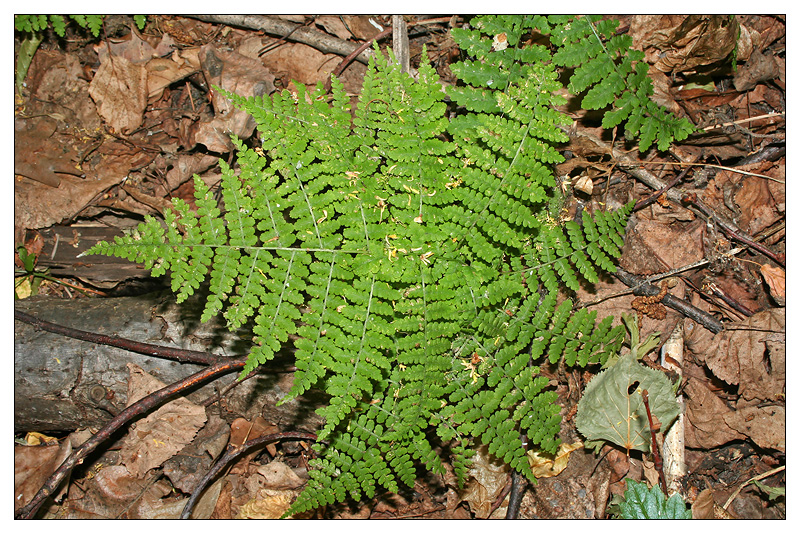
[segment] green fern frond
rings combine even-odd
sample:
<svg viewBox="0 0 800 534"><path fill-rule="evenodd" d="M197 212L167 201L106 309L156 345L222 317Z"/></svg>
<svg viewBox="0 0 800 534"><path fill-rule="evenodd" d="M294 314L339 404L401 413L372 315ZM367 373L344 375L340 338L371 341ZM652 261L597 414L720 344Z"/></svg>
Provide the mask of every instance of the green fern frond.
<svg viewBox="0 0 800 534"><path fill-rule="evenodd" d="M645 53L631 48L632 40L628 34L616 35L617 21L592 15L576 18L549 17L552 43L558 47L553 56L553 61L560 66L575 68L570 78L569 88L575 94L585 93L581 103L583 109L601 109L612 106L605 112L602 123L603 128L612 128L626 121L625 134L627 139L639 138L639 150L643 152L656 143L659 150L667 150L672 142L686 139L695 129L686 118L676 118L650 99L653 93L652 82L647 74L648 66L643 60Z"/></svg>
<svg viewBox="0 0 800 534"><path fill-rule="evenodd" d="M531 32L546 33L551 26L543 17L476 17L471 30L453 31L457 42L474 57L452 67L464 83L447 93L466 110L451 120L437 76L424 54L417 80L402 72L392 56L375 49L354 111L341 83L334 78L330 96L320 87L251 98L225 93L237 106L254 116L262 145L252 150L236 139L237 167L222 163L221 206L217 205L202 180L195 179L195 210L177 200L161 222L151 216L129 236L95 246L90 253L112 254L145 264L156 275L171 271L173 288L182 300L209 283L203 320L223 313L231 329L252 324L254 345L243 375L268 361L291 336L295 338L296 380L284 403L316 387L331 398L318 412L324 418L307 486L288 513L294 514L335 502L366 497L414 483L418 466L439 473L448 459L463 483L474 445L485 444L493 454L533 479L520 433L536 448L556 452L560 419L556 396L536 366L545 359L581 365L604 361L620 344L619 329L557 298L562 285L572 289L614 267L631 207L584 217L582 224L557 221L558 189L550 166L563 160L556 148L568 139L561 128L570 121L556 109L564 102L555 66L546 47L528 42Z"/></svg>

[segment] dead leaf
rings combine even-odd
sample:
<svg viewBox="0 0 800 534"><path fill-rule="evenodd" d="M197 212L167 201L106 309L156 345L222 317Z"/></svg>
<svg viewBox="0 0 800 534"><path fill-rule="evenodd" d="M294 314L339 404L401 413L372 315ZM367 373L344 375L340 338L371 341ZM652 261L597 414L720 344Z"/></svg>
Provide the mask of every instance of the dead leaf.
<svg viewBox="0 0 800 534"><path fill-rule="evenodd" d="M14 511L18 510L29 503L45 482L72 452L70 440L65 440L60 444L55 444L40 446L14 446Z"/></svg>
<svg viewBox="0 0 800 534"><path fill-rule="evenodd" d="M780 70L777 62L772 54L764 55L756 48L744 65L738 68L734 76L733 84L735 89L740 92L746 92L752 89L761 82L772 80L779 77Z"/></svg>
<svg viewBox="0 0 800 534"><path fill-rule="evenodd" d="M209 87L216 86L244 97L255 97L271 94L275 89L274 83L275 76L265 67L262 61L244 56L236 52L218 49L209 44L200 48L199 59L203 74ZM214 91L211 96L215 115L210 121L200 121L191 127L191 147L196 143L203 143L209 151L224 153L230 151L233 147L230 137L235 135L243 139L250 137L255 129L255 120L245 111L237 108L221 93Z"/></svg>
<svg viewBox="0 0 800 534"><path fill-rule="evenodd" d="M779 308L760 312L744 320L730 325L726 330L715 335L712 342L705 351L696 355L717 377L730 384L739 386L739 394L749 401L754 399L769 400L785 400L786 374L785 333L785 309ZM778 334L784 342L776 341L775 337L769 334Z"/></svg>
<svg viewBox="0 0 800 534"><path fill-rule="evenodd" d="M94 47L97 53L101 63L108 60L110 55L124 59L133 64L143 64L147 62L158 55L154 47L140 36L137 32L133 31L122 39L104 41Z"/></svg>
<svg viewBox="0 0 800 534"><path fill-rule="evenodd" d="M556 476L562 472L567 467L570 455L573 451L583 447L583 443L580 440L571 444L562 443L559 448L555 456L547 455L534 451L528 451L529 462L536 478L546 478Z"/></svg>
<svg viewBox="0 0 800 534"><path fill-rule="evenodd" d="M310 46L298 43L289 43L276 48L264 54L263 58L264 62L272 72L281 74L281 79L301 83L305 85L312 86L318 82L325 82L329 74L337 67L342 58L334 54L325 54Z"/></svg>
<svg viewBox="0 0 800 534"><path fill-rule="evenodd" d="M722 422L724 417L733 412L722 400L706 387L705 383L696 379L689 378L683 391L687 399L686 410L685 443L687 447L702 449L712 449L737 439L744 439L745 435L731 428Z"/></svg>
<svg viewBox="0 0 800 534"><path fill-rule="evenodd" d="M690 15L685 17L681 16L666 17L654 16L635 17L630 26L637 26L637 34L641 39L640 44L643 49L654 49L648 54L647 59L655 59L654 66L663 72L669 73L675 71L686 73L702 66L712 65L727 59L736 46L739 34L739 26L735 19L724 15ZM677 20L681 21L675 26L667 26ZM645 33L640 28L647 26L649 31Z"/></svg>
<svg viewBox="0 0 800 534"><path fill-rule="evenodd" d="M316 25L324 28L326 32L330 33L343 40L348 40L353 37L351 33L344 24L339 16L318 16L314 21Z"/></svg>
<svg viewBox="0 0 800 534"><path fill-rule="evenodd" d="M655 469L655 465L653 461L648 459L644 459L642 463L644 477L650 487L654 487L659 485L660 476L658 470Z"/></svg>
<svg viewBox="0 0 800 534"><path fill-rule="evenodd" d="M692 519L734 519L734 517L715 502L712 490L707 488L700 492L692 505Z"/></svg>
<svg viewBox="0 0 800 534"><path fill-rule="evenodd" d="M188 50L174 51L170 57L166 58L154 58L147 63L146 67L148 74L147 83L148 99L156 99L160 97L165 88L173 83L189 76L200 70L200 63L198 55L200 48L186 49Z"/></svg>
<svg viewBox="0 0 800 534"><path fill-rule="evenodd" d="M767 264L761 266L760 271L766 283L768 284L771 295L777 300L785 302L785 272L783 269Z"/></svg>
<svg viewBox="0 0 800 534"><path fill-rule="evenodd" d="M115 131L125 135L132 133L142 124L144 111L147 105L147 81L148 75L146 67L142 64L136 64L124 58L108 54L107 59L101 62L100 66L89 86L89 93L96 103L98 112Z"/></svg>
<svg viewBox="0 0 800 534"><path fill-rule="evenodd" d="M786 423L785 408L781 406L769 406L763 407L749 406L724 415L723 420L731 428L744 434L760 447L769 449L773 449L786 453Z"/></svg>
<svg viewBox="0 0 800 534"><path fill-rule="evenodd" d="M705 226L703 221L697 220L685 223L668 223L646 220L640 218L626 237L623 255L620 261L620 266L627 271L636 274L650 274L680 267L703 259L702 242L702 236Z"/></svg>
<svg viewBox="0 0 800 534"><path fill-rule="evenodd" d="M766 179L754 176L746 176L734 197L736 203L740 210L741 215L738 222L739 226L751 234L756 234L764 230L780 220L783 216L778 210Z"/></svg>
<svg viewBox="0 0 800 534"><path fill-rule="evenodd" d="M287 511L296 496L296 492L289 490L279 490L261 489L254 498L241 507L237 517L240 519L278 519Z"/></svg>
<svg viewBox="0 0 800 534"><path fill-rule="evenodd" d="M250 440L266 435L275 433L279 430L277 426L268 422L263 418L258 416L251 422L243 418L238 418L231 423L231 433L230 442L231 446L238 447ZM257 449L242 457L233 465L230 472L236 474L247 473L250 461L257 455L261 453L261 449ZM266 448L269 453L273 456L276 454L277 450L274 444L269 444Z"/></svg>
<svg viewBox="0 0 800 534"><path fill-rule="evenodd" d="M271 489L278 490L296 489L306 484L307 481L301 478L287 465L279 461L275 460L265 465L260 466L255 470L264 477L266 486Z"/></svg>
<svg viewBox="0 0 800 534"><path fill-rule="evenodd" d="M364 41L373 39L381 31L372 21L379 23L374 17L367 15L346 15L342 17L346 23L348 28L357 40Z"/></svg>
<svg viewBox="0 0 800 534"><path fill-rule="evenodd" d="M136 422L123 440L120 453L122 463L134 477L141 478L151 469L159 466L180 451L187 444L192 441L196 433L206 422L205 409L184 398L178 398L163 406L143 419ZM128 405L164 387L164 384L147 373L135 364L127 363L131 375L128 391Z"/></svg>
<svg viewBox="0 0 800 534"><path fill-rule="evenodd" d="M212 414L208 422L198 433L192 442L185 447L177 454L164 463L164 475L169 478L174 487L186 493L191 493L198 485L200 481L210 469L213 463L224 451L230 437L230 426L217 415Z"/></svg>
<svg viewBox="0 0 800 534"><path fill-rule="evenodd" d="M473 464L469 471L470 480L460 495L463 501L467 502L475 516L482 519L488 518L493 504L503 490L507 482L509 469L508 465L489 454L487 446L481 445L473 457ZM503 514L499 508L495 513Z"/></svg>

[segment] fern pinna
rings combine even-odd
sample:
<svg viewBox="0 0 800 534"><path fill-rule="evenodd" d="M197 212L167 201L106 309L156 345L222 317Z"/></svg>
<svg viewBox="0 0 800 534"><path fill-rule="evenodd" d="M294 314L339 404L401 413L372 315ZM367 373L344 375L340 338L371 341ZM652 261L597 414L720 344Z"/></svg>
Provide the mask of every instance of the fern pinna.
<svg viewBox="0 0 800 534"><path fill-rule="evenodd" d="M613 270L630 208L583 218L583 224L557 222L557 187L549 165L563 160L554 145L568 140L560 127L568 122L554 107L561 102L557 72L546 47L524 41L523 36L549 28L545 19L532 17L509 19L488 17L472 21L474 29L452 32L464 51L477 59L452 66L463 83L446 93L460 110L450 121L445 94L424 54L417 81L375 49L354 114L341 83L333 79L331 96L320 87L255 98L226 95L255 118L263 146L251 150L237 139L238 172L222 162L222 211L201 179L195 178L196 212L177 199L162 223L151 217L129 236L95 246L93 253L112 254L145 264L155 276L172 271L172 287L182 301L208 280L209 294L203 320L223 312L231 329L252 321L255 342L243 375L270 360L291 335L296 335L296 375L288 400L316 387L329 395L309 482L289 512L294 514L348 498L373 497L380 487L395 493L401 484L413 485L418 464L440 474L447 458L463 483L473 446L487 443L490 452L533 479L520 434L534 447L554 453L558 447L559 405L534 363L564 359L568 365L603 362L622 342L621 327L612 328L610 318L596 324L594 314L557 300L559 287L578 288L579 280L596 281L599 271Z"/></svg>

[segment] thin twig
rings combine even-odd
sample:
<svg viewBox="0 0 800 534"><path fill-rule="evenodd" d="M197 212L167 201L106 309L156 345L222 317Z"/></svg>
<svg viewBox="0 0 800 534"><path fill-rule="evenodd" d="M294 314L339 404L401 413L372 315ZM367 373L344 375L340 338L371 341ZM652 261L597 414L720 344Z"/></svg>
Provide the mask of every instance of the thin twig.
<svg viewBox="0 0 800 534"><path fill-rule="evenodd" d="M785 470L785 465L777 467L759 475L753 477L749 479L738 487L736 491L730 496L722 508L726 510L743 489L749 484L755 481L764 479L777 473L781 471Z"/></svg>
<svg viewBox="0 0 800 534"><path fill-rule="evenodd" d="M668 293L663 298L661 303L679 312L705 327L713 333L717 333L723 331L724 327L722 323L707 313L699 309L687 302ZM653 296L660 293L660 289L650 284L646 284L640 277L631 274L619 268L614 275L625 284L633 288L633 293L638 296Z"/></svg>
<svg viewBox="0 0 800 534"><path fill-rule="evenodd" d="M273 17L257 15L208 15L183 15L192 18L214 24L222 24L256 30L281 37L286 36L292 41L306 44L315 48L324 53L332 53L342 55L347 55L358 47L353 43L340 39L304 26ZM364 64L368 64L370 54L363 52L355 58Z"/></svg>
<svg viewBox="0 0 800 534"><path fill-rule="evenodd" d="M647 283L652 283L667 278L671 277L677 274L703 266L711 262L713 258L704 258L704 259L661 273L655 274L643 279L640 285ZM588 302L580 304L580 307L588 307L596 305L604 301L633 293L640 286L635 286L623 291L616 292ZM723 257L732 257L742 252L747 249L739 247L729 251Z"/></svg>
<svg viewBox="0 0 800 534"><path fill-rule="evenodd" d="M683 200L684 202L692 205L704 215L717 224L723 231L729 237L744 244L771 259L782 267L785 267L785 257L775 253L759 243L755 239L744 232L735 225L722 217L705 204L694 195L687 195Z"/></svg>
<svg viewBox="0 0 800 534"><path fill-rule="evenodd" d="M325 84L325 92L330 93L332 82L332 76L340 76L347 66L362 52L371 46L373 42L379 41L392 33L392 28L389 27L361 45L341 61L340 63L329 76Z"/></svg>
<svg viewBox="0 0 800 534"><path fill-rule="evenodd" d="M261 447L274 442L286 440L294 440L317 441L316 435L304 432L283 432L259 437L246 442L240 446L229 446L226 452L203 477L193 491L182 512L180 518L184 519L188 519L196 502L205 488L231 461L257 447Z"/></svg>
<svg viewBox="0 0 800 534"><path fill-rule="evenodd" d="M656 430L649 404L649 397L648 392L645 388L641 393L646 411L647 415L651 438L651 450L653 457L654 466L658 473L661 487L664 495L667 495L667 487L665 475L663 469L663 464L655 436Z"/></svg>
<svg viewBox="0 0 800 534"><path fill-rule="evenodd" d="M703 131L709 131L737 124L741 124L758 120L769 118L781 117L785 117L785 112L781 112L779 113L771 113L757 116L719 124L708 126L703 129Z"/></svg>
<svg viewBox="0 0 800 534"><path fill-rule="evenodd" d="M93 343L115 347L142 354L180 361L186 363L194 363L208 365L216 363L223 357L203 352L169 347L139 342L127 339L84 331L52 323L32 316L24 312L14 309L14 319L33 325L38 329Z"/></svg>
<svg viewBox="0 0 800 534"><path fill-rule="evenodd" d="M94 435L76 449L72 453L50 477L29 503L15 514L15 518L31 519L49 496L53 495L69 473L77 466L83 463L87 456L101 444L111 437L121 427L135 418L152 410L172 397L212 378L244 367L246 363L246 358L239 358L220 361L190 376L163 388L130 405L107 423Z"/></svg>
<svg viewBox="0 0 800 534"><path fill-rule="evenodd" d="M691 167L687 167L663 188L655 192L646 198L638 201L634 206L633 211L637 211L653 203L662 195L667 191L678 184L686 175L689 171Z"/></svg>

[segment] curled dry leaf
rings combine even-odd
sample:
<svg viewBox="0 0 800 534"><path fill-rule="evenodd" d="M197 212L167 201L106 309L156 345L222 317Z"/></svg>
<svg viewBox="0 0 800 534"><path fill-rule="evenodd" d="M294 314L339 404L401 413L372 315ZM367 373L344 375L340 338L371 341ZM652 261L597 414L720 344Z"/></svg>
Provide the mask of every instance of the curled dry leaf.
<svg viewBox="0 0 800 534"><path fill-rule="evenodd" d="M779 308L760 312L742 321L730 325L726 330L715 335L711 343L697 357L719 378L730 384L739 386L739 394L749 401L754 399L765 400L785 400L786 374L785 328L785 309Z"/></svg>
<svg viewBox="0 0 800 534"><path fill-rule="evenodd" d="M760 447L768 449L774 449L782 452L786 452L786 422L785 409L781 406L769 406L763 407L751 406L726 414L723 418L724 422L730 427L744 434Z"/></svg>
<svg viewBox="0 0 800 534"><path fill-rule="evenodd" d="M278 490L297 489L304 485L307 481L299 477L288 465L276 460L264 465L260 466L256 469L258 473L265 477L265 485L271 489Z"/></svg>
<svg viewBox="0 0 800 534"><path fill-rule="evenodd" d="M649 51L647 58L655 60L654 66L663 72L687 72L702 66L707 66L726 60L737 44L739 33L739 25L734 18L724 15L690 15L686 17L671 17L653 16L635 17L631 27L635 25L642 30L649 25L649 30L641 42L642 47ZM676 26L671 26L677 19L681 19Z"/></svg>
<svg viewBox="0 0 800 534"><path fill-rule="evenodd" d="M231 423L231 428L230 445L234 447L239 447L248 441L267 435L277 433L279 430L277 426L268 422L263 418L257 415L251 422L243 418L238 418ZM264 450L257 448L244 456L240 457L231 469L231 473L246 473L249 464L252 459ZM267 452L274 457L277 451L275 444L268 444L266 447Z"/></svg>
<svg viewBox="0 0 800 534"><path fill-rule="evenodd" d="M785 302L785 282L786 284L785 272L783 269L767 264L762 265L760 270L763 277L769 288L771 295L779 302Z"/></svg>
<svg viewBox="0 0 800 534"><path fill-rule="evenodd" d="M483 519L488 518L493 504L503 490L508 478L508 466L488 453L488 447L484 445L479 448L473 458L473 464L469 471L471 479L461 494L461 498L468 503L475 516ZM505 514L505 508L500 508L494 514Z"/></svg>
<svg viewBox="0 0 800 534"><path fill-rule="evenodd" d="M289 490L280 490L260 489L256 497L242 506L239 511L238 518L243 519L278 519L288 510L291 503L296 496L296 492Z"/></svg>
<svg viewBox="0 0 800 534"><path fill-rule="evenodd" d="M691 378L687 382L683 392L687 399L686 406L687 424L685 428L685 443L687 447L701 449L712 449L737 439L744 439L745 435L723 423L724 417L734 412L722 400L706 387L704 382Z"/></svg>
<svg viewBox="0 0 800 534"><path fill-rule="evenodd" d="M579 440L571 444L562 443L554 457L540 453L536 451L528 451L529 462L536 478L545 478L557 476L567 467L570 455L574 451L583 447L583 443Z"/></svg>
<svg viewBox="0 0 800 534"><path fill-rule="evenodd" d="M236 52L217 49L212 44L202 46L199 52L200 67L209 86L216 86L244 97L256 97L270 94L275 90L274 81L275 77L259 60L247 57ZM255 121L246 111L233 107L232 103L223 95L215 91L211 94L215 117L209 121L200 121L192 126L193 142L204 144L209 151L222 153L230 151L233 146L230 139L232 134L244 139L252 135L255 128Z"/></svg>

